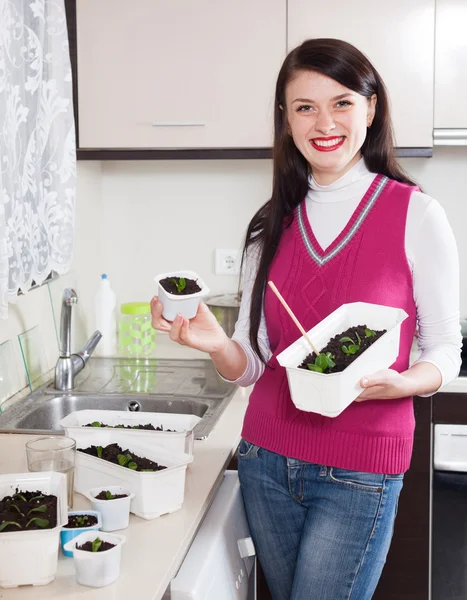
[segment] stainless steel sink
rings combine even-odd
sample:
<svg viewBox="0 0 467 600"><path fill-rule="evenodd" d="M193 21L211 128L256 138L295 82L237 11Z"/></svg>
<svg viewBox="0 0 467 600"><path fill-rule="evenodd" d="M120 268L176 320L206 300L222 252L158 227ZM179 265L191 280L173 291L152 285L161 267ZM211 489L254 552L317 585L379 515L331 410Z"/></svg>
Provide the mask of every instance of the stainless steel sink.
<svg viewBox="0 0 467 600"><path fill-rule="evenodd" d="M217 374L210 361L197 360L193 361L159 360L155 359L135 360L127 359L91 358L85 370L80 373L76 380L76 388L69 392L61 392L54 389L51 383L34 391L27 398L4 405L4 409L0 416L0 431L6 432L47 434L64 432L58 421L73 411L86 409L138 411L189 414L200 416L201 420L195 428L195 439L206 439L237 389L235 385L223 381Z"/></svg>

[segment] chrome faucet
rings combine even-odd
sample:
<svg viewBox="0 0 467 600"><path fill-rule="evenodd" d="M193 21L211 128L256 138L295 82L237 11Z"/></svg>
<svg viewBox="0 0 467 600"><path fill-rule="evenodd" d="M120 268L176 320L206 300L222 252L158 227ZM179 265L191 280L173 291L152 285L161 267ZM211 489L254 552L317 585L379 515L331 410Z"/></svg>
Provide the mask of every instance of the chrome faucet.
<svg viewBox="0 0 467 600"><path fill-rule="evenodd" d="M73 389L74 381L74 377L83 369L102 336L101 331L95 331L82 350L76 354L71 354L71 324L72 306L77 304L78 297L75 291L71 288L66 288L63 294L61 312L59 357L56 364L55 373L55 389L64 391Z"/></svg>

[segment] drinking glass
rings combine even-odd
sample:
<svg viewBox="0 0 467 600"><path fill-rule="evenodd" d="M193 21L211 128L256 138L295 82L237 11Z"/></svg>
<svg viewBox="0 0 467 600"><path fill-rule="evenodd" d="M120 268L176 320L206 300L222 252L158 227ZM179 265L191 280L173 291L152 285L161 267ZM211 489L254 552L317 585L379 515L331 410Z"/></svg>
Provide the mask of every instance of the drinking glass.
<svg viewBox="0 0 467 600"><path fill-rule="evenodd" d="M74 473L75 462L76 444L74 439L64 436L45 436L30 441L26 443L26 448L28 467L29 471L33 472L52 471L63 473L66 475L68 508L72 509L73 505Z"/></svg>

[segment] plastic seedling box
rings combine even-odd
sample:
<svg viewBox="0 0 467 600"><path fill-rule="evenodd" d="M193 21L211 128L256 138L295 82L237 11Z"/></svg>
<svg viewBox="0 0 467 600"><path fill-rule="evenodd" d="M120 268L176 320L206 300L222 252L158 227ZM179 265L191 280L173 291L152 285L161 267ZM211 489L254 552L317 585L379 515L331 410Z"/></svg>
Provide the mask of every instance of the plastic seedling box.
<svg viewBox="0 0 467 600"><path fill-rule="evenodd" d="M129 524L129 516L131 500L136 496L129 489L118 486L101 486L89 490L85 495L91 502L92 509L100 512L102 519L102 531L111 531L125 529ZM108 491L113 495L119 495L126 494L126 497L107 500L103 500L95 498L103 491Z"/></svg>
<svg viewBox="0 0 467 600"><path fill-rule="evenodd" d="M78 451L82 446L77 446L75 469L75 491L84 495L92 488L110 485L118 485L128 489L136 495L131 501L130 512L144 519L152 519L180 509L183 503L184 496L186 469L188 464L193 461L193 456L183 453L177 453L153 444L149 439L147 443L141 441L128 443L127 438L119 439L107 429L103 429L93 445L100 445L104 447L111 443L118 443L123 450L127 449L138 456L148 458L168 468L154 472L139 472Z"/></svg>
<svg viewBox="0 0 467 600"><path fill-rule="evenodd" d="M53 472L36 472L34 473L24 473L0 475L0 499L14 494L18 491L39 491L46 495L57 495L57 525L51 529L10 532L0 532L0 587L16 587L22 585L46 585L55 579L58 563L59 538L62 525L67 524L68 516L66 478L65 474Z"/></svg>
<svg viewBox="0 0 467 600"><path fill-rule="evenodd" d="M173 321L178 313L189 319L193 318L197 312L199 304L201 298L209 294L210 290L196 272L188 270L179 270L157 275L155 278L158 284L158 295L159 299L163 305L163 318L169 321ZM188 295L177 295L169 293L161 286L159 281L167 277L182 277L192 279L196 281L201 289L199 292Z"/></svg>
<svg viewBox="0 0 467 600"><path fill-rule="evenodd" d="M121 424L126 425L151 424L155 427L163 426L164 430L169 429L175 430L175 432L105 428L106 431L115 432L119 439L124 440L128 443L132 440L147 441L178 452L192 454L193 450L194 435L193 430L202 418L195 415L185 414L119 411L103 410L83 410L72 412L60 421L60 425L65 429L66 435L76 440L77 445L95 445L96 436L102 428L98 427L83 427L92 422L100 422L110 425L116 425Z"/></svg>
<svg viewBox="0 0 467 600"><path fill-rule="evenodd" d="M336 417L359 396L363 389L359 383L362 377L391 366L395 361L399 353L400 332L401 324L408 316L404 310L370 303L358 302L344 304L307 332L313 343L319 350L323 349L334 336L353 326L364 325L373 330L388 330L357 358L343 372L325 374L297 368L312 351L305 338L301 337L277 356L278 363L286 369L292 401L298 409L331 417Z"/></svg>
<svg viewBox="0 0 467 600"><path fill-rule="evenodd" d="M64 547L66 543L76 537L80 534L85 531L98 531L102 526L102 522L101 513L97 511L93 507L93 510L71 511L68 512L68 516L85 515L90 515L95 516L97 520L96 524L90 526L86 526L75 528L69 528L63 527L60 533L60 539L63 551L65 555L71 557L73 556L72 552L64 550Z"/></svg>
<svg viewBox="0 0 467 600"><path fill-rule="evenodd" d="M82 533L65 544L65 550L72 553L74 559L76 580L78 584L85 585L91 587L104 587L114 582L120 576L121 551L123 544L127 541L124 536L102 532L90 531ZM97 538L115 545L114 548L101 552L93 552L77 549L76 546L81 546L88 541L93 541Z"/></svg>

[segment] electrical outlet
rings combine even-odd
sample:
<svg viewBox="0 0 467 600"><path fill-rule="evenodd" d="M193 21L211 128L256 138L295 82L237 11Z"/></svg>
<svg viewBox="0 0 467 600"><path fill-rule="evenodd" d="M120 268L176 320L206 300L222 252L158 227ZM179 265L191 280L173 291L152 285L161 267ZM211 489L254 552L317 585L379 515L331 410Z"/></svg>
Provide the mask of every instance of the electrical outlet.
<svg viewBox="0 0 467 600"><path fill-rule="evenodd" d="M236 249L215 249L215 274L220 275L239 275L239 264L238 260L239 256L239 251Z"/></svg>

